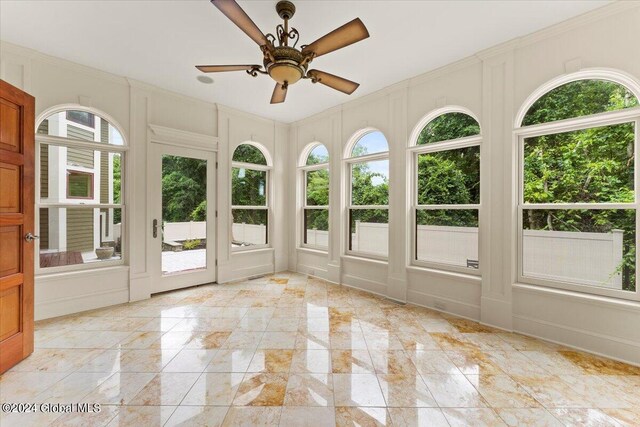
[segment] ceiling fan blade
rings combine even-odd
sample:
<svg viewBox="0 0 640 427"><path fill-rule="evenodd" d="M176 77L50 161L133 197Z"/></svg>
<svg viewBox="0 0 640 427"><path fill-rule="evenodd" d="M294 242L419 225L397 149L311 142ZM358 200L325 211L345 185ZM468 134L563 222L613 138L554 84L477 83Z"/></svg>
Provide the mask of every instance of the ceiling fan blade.
<svg viewBox="0 0 640 427"><path fill-rule="evenodd" d="M250 70L255 67L260 68L260 65L200 65L195 68L205 73L220 72L237 71Z"/></svg>
<svg viewBox="0 0 640 427"><path fill-rule="evenodd" d="M360 19L356 18L348 23L336 29L310 44L301 49L303 54L314 52L316 57L326 54L341 48L345 47L369 37L368 30Z"/></svg>
<svg viewBox="0 0 640 427"><path fill-rule="evenodd" d="M354 82L338 76L318 70L309 70L307 74L309 76L316 82L325 85L334 89L350 95L359 87L359 83Z"/></svg>
<svg viewBox="0 0 640 427"><path fill-rule="evenodd" d="M272 96L270 103L273 104L281 103L285 101L288 87L286 87L279 83L276 83Z"/></svg>
<svg viewBox="0 0 640 427"><path fill-rule="evenodd" d="M260 46L268 44L268 42L265 36L262 32L241 7L237 3L235 0L211 0L211 3L215 6L228 18Z"/></svg>

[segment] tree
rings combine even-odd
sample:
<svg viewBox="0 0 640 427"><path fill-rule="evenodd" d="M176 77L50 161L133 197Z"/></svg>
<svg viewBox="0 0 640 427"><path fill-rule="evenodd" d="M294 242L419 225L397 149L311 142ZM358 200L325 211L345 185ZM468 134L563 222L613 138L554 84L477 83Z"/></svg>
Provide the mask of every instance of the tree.
<svg viewBox="0 0 640 427"><path fill-rule="evenodd" d="M178 156L164 155L162 161L162 202L163 220L167 222L182 222L194 220L203 220L206 216L206 188L207 162L203 160Z"/></svg>

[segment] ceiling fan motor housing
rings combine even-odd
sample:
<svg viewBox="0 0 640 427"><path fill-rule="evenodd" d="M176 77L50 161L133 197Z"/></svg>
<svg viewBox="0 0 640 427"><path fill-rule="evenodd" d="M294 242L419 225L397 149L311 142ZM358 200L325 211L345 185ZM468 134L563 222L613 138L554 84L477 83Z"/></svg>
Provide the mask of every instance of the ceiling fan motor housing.
<svg viewBox="0 0 640 427"><path fill-rule="evenodd" d="M293 3L286 0L281 0L276 5L276 10L281 19L290 19L294 16L296 9Z"/></svg>
<svg viewBox="0 0 640 427"><path fill-rule="evenodd" d="M286 46L279 46L274 48L272 55L274 59L273 61L265 57L264 64L265 68L271 77L277 82L281 84L287 83L289 85L293 84L300 80L306 73L307 65L300 65L304 63L304 56L301 52L294 48Z"/></svg>

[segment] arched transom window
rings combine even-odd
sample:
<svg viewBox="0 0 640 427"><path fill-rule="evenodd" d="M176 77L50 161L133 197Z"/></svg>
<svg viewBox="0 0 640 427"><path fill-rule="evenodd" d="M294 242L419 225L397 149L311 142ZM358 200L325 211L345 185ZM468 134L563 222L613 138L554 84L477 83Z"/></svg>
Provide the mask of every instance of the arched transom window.
<svg viewBox="0 0 640 427"><path fill-rule="evenodd" d="M348 223L347 252L356 255L382 258L386 258L388 254L389 163L388 144L386 139L382 132L375 130L366 130L358 134L345 160L347 177L349 177L347 191L348 196L347 207Z"/></svg>
<svg viewBox="0 0 640 427"><path fill-rule="evenodd" d="M479 269L478 247L480 194L480 127L476 119L467 113L450 109L428 115L425 123L414 137L415 146L411 148L413 155L413 223L412 232L413 264L467 272Z"/></svg>
<svg viewBox="0 0 640 427"><path fill-rule="evenodd" d="M518 130L520 159L519 200L519 281L627 298L637 298L636 276L637 266L636 254L638 201L637 154L638 128L640 109L636 95L628 88L614 81L599 79L583 79L562 84L548 91L529 106Z"/></svg>
<svg viewBox="0 0 640 427"><path fill-rule="evenodd" d="M38 123L36 137L38 160L38 187L37 208L39 260L36 265L39 271L61 271L112 265L122 263L123 255L123 223L124 215L123 178L124 158L127 148L122 134L117 125L96 111L79 107L55 110Z"/></svg>
<svg viewBox="0 0 640 427"><path fill-rule="evenodd" d="M236 250L260 247L266 247L269 243L268 225L269 215L269 174L271 167L268 163L267 158L261 148L254 144L245 143L238 146L232 155L232 248Z"/></svg>
<svg viewBox="0 0 640 427"><path fill-rule="evenodd" d="M303 188L302 195L302 245L323 250L328 249L329 235L329 155L327 148L322 144L318 143L313 145L303 152L303 157L301 167Z"/></svg>

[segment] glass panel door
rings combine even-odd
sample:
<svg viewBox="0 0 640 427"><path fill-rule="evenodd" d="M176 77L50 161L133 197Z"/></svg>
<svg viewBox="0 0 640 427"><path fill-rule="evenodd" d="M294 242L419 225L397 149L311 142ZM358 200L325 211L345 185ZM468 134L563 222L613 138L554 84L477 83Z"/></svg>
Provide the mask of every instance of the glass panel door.
<svg viewBox="0 0 640 427"><path fill-rule="evenodd" d="M153 143L150 157L149 178L149 188L150 214L149 218L150 244L150 266L152 273L152 293L162 292L185 287L215 282L216 278L215 251L215 153L196 149Z"/></svg>
<svg viewBox="0 0 640 427"><path fill-rule="evenodd" d="M207 235L207 160L164 154L162 160L162 274L167 275L196 270L206 269Z"/></svg>

